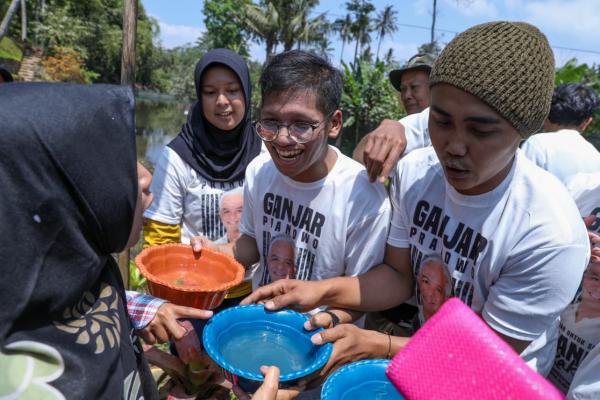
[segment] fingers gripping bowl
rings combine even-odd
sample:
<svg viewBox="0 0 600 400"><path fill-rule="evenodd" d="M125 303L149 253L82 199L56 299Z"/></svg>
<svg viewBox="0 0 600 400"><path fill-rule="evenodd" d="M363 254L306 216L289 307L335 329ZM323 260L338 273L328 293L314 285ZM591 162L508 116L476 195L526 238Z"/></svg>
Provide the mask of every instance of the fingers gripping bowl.
<svg viewBox="0 0 600 400"><path fill-rule="evenodd" d="M219 313L209 320L203 332L203 344L206 352L220 366L229 373L229 377L243 389L251 393L259 386L263 379L259 368L263 365L274 365L279 367L281 372L280 381L283 387L295 386L299 379L307 376L321 369L330 357L333 346L329 343L319 346L313 344L309 337L323 329L310 331L304 330L304 324L308 317L292 310L268 311L261 305L248 305L230 308Z"/></svg>

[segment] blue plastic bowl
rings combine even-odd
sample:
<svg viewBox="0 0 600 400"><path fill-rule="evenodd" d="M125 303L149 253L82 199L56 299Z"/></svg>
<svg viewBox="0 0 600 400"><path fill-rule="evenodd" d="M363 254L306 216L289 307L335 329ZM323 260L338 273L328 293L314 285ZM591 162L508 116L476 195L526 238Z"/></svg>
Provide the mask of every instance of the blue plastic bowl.
<svg viewBox="0 0 600 400"><path fill-rule="evenodd" d="M383 359L357 361L339 369L327 379L322 389L321 396L321 400L360 400L364 399L379 400L404 400L404 398L387 377L385 373L390 361Z"/></svg>
<svg viewBox="0 0 600 400"><path fill-rule="evenodd" d="M331 355L332 344L316 346L310 341L310 337L323 328L308 332L303 326L308 317L292 310L268 311L261 305L247 305L230 308L216 314L207 323L203 332L203 345L209 356L222 368L231 374L230 378L246 392L254 392L263 381L260 365L277 365L281 372L280 378L281 386L286 387L295 385L299 379L309 375L323 367Z"/></svg>

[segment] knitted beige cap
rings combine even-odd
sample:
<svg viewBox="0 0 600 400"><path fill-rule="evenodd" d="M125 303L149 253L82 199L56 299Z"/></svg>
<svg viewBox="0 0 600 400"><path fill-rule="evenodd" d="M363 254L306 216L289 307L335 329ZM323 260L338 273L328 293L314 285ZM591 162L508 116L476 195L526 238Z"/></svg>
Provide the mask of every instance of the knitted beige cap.
<svg viewBox="0 0 600 400"><path fill-rule="evenodd" d="M493 22L477 25L459 34L445 47L434 63L430 76L430 86L441 83L451 84L475 96L490 106L515 127L522 137L526 138L540 129L549 112L554 85L554 56L546 38L535 26L521 22Z"/></svg>

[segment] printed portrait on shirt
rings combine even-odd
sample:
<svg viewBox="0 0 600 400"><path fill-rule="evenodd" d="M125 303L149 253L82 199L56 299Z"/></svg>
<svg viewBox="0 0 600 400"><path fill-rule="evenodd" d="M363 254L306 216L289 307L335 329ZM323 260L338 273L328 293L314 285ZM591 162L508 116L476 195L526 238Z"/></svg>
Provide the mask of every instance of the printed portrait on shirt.
<svg viewBox="0 0 600 400"><path fill-rule="evenodd" d="M422 262L417 276L418 296L418 301L422 311L423 322L429 319L442 305L448 298L452 297L452 282L448 271L442 260L439 256L431 255L426 258Z"/></svg>
<svg viewBox="0 0 600 400"><path fill-rule="evenodd" d="M272 238L268 255L267 256L266 261L268 273L272 282L282 279L295 278L296 267L295 266L295 249L293 239L286 235L278 235Z"/></svg>

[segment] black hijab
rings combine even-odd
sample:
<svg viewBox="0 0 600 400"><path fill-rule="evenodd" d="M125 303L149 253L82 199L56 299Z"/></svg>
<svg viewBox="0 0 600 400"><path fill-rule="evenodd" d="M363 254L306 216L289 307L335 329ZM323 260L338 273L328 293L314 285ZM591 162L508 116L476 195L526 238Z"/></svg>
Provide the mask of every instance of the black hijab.
<svg viewBox="0 0 600 400"><path fill-rule="evenodd" d="M53 350L55 365L63 364L63 370L49 384L70 398L122 398L124 389L136 382L139 389L140 377L148 376L127 313L124 290L117 266L111 254L126 247L132 225L137 196L136 148L135 149L134 98L130 89L112 85L71 85L71 84L19 83L3 87L0 95L0 181L2 186L2 200L0 201L0 273L5 281L0 291L0 350L19 349L27 354L39 354L39 347ZM151 397L151 387L141 378L146 395ZM131 398L139 398L141 393L133 393ZM22 357L18 351L12 356Z"/></svg>
<svg viewBox="0 0 600 400"><path fill-rule="evenodd" d="M197 63L194 76L197 99L192 106L187 120L178 136L168 145L187 163L205 179L214 182L226 182L244 179L245 167L260 153L261 141L255 131L251 121L251 85L248 67L242 57L232 51L225 49L215 49L206 53ZM201 82L203 74L208 67L218 63L229 68L238 76L244 92L245 102L245 115L239 125L230 131L223 131L210 124L203 114L201 99Z"/></svg>

